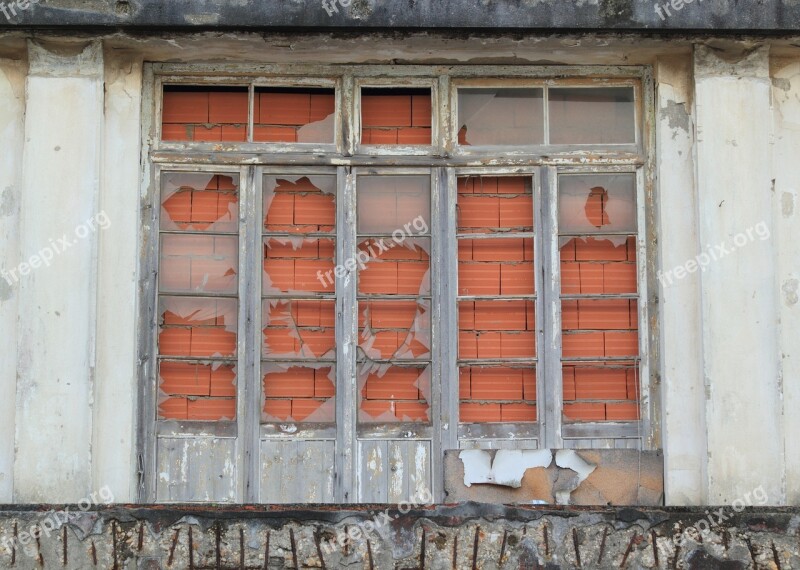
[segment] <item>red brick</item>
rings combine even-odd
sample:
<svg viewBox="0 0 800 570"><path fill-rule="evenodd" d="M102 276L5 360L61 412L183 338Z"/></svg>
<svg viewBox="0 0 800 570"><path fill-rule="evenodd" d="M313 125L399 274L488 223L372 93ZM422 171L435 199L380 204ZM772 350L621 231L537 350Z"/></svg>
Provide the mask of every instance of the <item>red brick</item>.
<svg viewBox="0 0 800 570"><path fill-rule="evenodd" d="M608 403L606 406L607 420L625 421L635 421L639 419L639 406L635 403Z"/></svg>
<svg viewBox="0 0 800 570"><path fill-rule="evenodd" d="M478 357L477 338L475 334L470 332L460 331L459 334L459 358L466 359L474 359Z"/></svg>
<svg viewBox="0 0 800 570"><path fill-rule="evenodd" d="M397 264L397 293L414 295L426 293L430 291L429 262L402 262Z"/></svg>
<svg viewBox="0 0 800 570"><path fill-rule="evenodd" d="M534 252L533 250L534 242L532 238L524 238L523 241L523 261L534 261Z"/></svg>
<svg viewBox="0 0 800 570"><path fill-rule="evenodd" d="M266 399L264 406L264 413L276 418L280 421L287 421L291 414L291 400L280 400Z"/></svg>
<svg viewBox="0 0 800 570"><path fill-rule="evenodd" d="M626 393L627 399L638 401L640 396L638 375L639 371L635 368L630 368L626 370Z"/></svg>
<svg viewBox="0 0 800 570"><path fill-rule="evenodd" d="M561 290L562 294L581 294L580 264L572 262L561 262Z"/></svg>
<svg viewBox="0 0 800 570"><path fill-rule="evenodd" d="M481 330L525 330L526 326L526 303L523 301L501 301L493 300L491 301L480 301L475 303L474 322L474 328Z"/></svg>
<svg viewBox="0 0 800 570"><path fill-rule="evenodd" d="M488 263L481 263L477 264L469 263L460 263L458 267L459 289L459 294L464 295L500 295L500 264Z"/></svg>
<svg viewBox="0 0 800 570"><path fill-rule="evenodd" d="M410 329L413 324L417 314L418 306L416 302L412 301L374 301L366 304L365 308L369 308L371 320L371 324L373 328L393 328Z"/></svg>
<svg viewBox="0 0 800 570"><path fill-rule="evenodd" d="M308 421L308 417L319 409L323 402L319 400L307 399L292 399L292 418L297 422Z"/></svg>
<svg viewBox="0 0 800 570"><path fill-rule="evenodd" d="M234 420L236 417L236 399L199 399L197 400L188 400L187 420L215 421L224 420Z"/></svg>
<svg viewBox="0 0 800 570"><path fill-rule="evenodd" d="M517 403L512 404L508 403L501 404L501 418L503 422L535 422L537 418L537 409L535 404Z"/></svg>
<svg viewBox="0 0 800 570"><path fill-rule="evenodd" d="M257 125L254 125L253 141L258 142L282 142L293 143L297 142L297 132L295 127L284 127Z"/></svg>
<svg viewBox="0 0 800 570"><path fill-rule="evenodd" d="M259 97L259 110L256 122L265 125L307 125L310 120L310 94L297 92L279 93L260 92Z"/></svg>
<svg viewBox="0 0 800 570"><path fill-rule="evenodd" d="M459 370L459 400L467 400L471 398L471 369L467 367L461 367Z"/></svg>
<svg viewBox="0 0 800 570"><path fill-rule="evenodd" d="M331 226L335 225L336 209L334 196L325 194L309 194L307 195L298 195L295 199L295 209L294 220L296 224L309 225L327 225Z"/></svg>
<svg viewBox="0 0 800 570"><path fill-rule="evenodd" d="M515 228L519 229L532 230L534 225L533 212L533 198L530 196L518 196L511 198L504 198L499 200L500 227L507 228Z"/></svg>
<svg viewBox="0 0 800 570"><path fill-rule="evenodd" d="M361 100L362 118L362 126L367 127L411 127L411 97L406 95L376 95L362 94Z"/></svg>
<svg viewBox="0 0 800 570"><path fill-rule="evenodd" d="M579 320L579 328L585 330L628 329L630 326L629 300L581 300L578 302Z"/></svg>
<svg viewBox="0 0 800 570"><path fill-rule="evenodd" d="M471 388L472 398L478 400L519 400L523 398L523 377L521 369L499 368L487 368L473 367L471 371Z"/></svg>
<svg viewBox="0 0 800 570"><path fill-rule="evenodd" d="M563 407L563 412L565 417L570 420L581 421L601 421L606 419L605 414L605 404L601 403L566 403Z"/></svg>
<svg viewBox="0 0 800 570"><path fill-rule="evenodd" d="M414 127L410 128L399 128L397 131L397 144L416 145L430 145L432 141L431 138L431 128L419 128Z"/></svg>
<svg viewBox="0 0 800 570"><path fill-rule="evenodd" d="M191 141L194 133L194 128L186 124L163 124L161 136L162 140L167 141Z"/></svg>
<svg viewBox="0 0 800 570"><path fill-rule="evenodd" d="M246 90L242 92L209 92L209 117L208 122L213 123L233 123L246 124L248 121L248 94Z"/></svg>
<svg viewBox="0 0 800 570"><path fill-rule="evenodd" d="M603 265L595 263L580 263L580 292L583 294L602 294L604 286L603 281Z"/></svg>
<svg viewBox="0 0 800 570"><path fill-rule="evenodd" d="M376 374L370 374L367 379L365 385L366 397L370 399L396 400L400 399L409 400L415 400L419 398L419 389L415 386L420 375L420 369L412 368L390 367L381 378Z"/></svg>
<svg viewBox="0 0 800 570"><path fill-rule="evenodd" d="M158 407L159 419L170 420L183 420L187 419L188 413L188 400L185 398L169 398L160 403Z"/></svg>
<svg viewBox="0 0 800 570"><path fill-rule="evenodd" d="M219 365L216 369L212 369L210 373L210 395L216 397L236 397L236 388L235 381L236 377L233 366L225 365Z"/></svg>
<svg viewBox="0 0 800 570"><path fill-rule="evenodd" d="M268 327L263 330L264 340L264 355L283 354L296 354L299 350L299 341L293 336L292 329L281 327Z"/></svg>
<svg viewBox="0 0 800 570"><path fill-rule="evenodd" d="M627 238L626 242L627 260L634 263L637 259L637 247L636 238L632 236Z"/></svg>
<svg viewBox="0 0 800 570"><path fill-rule="evenodd" d="M419 127L431 127L432 107L432 100L431 95L412 95L411 100L412 107L411 114L411 118L412 126Z"/></svg>
<svg viewBox="0 0 800 570"><path fill-rule="evenodd" d="M509 176L507 177L499 177L496 179L497 189L497 193L502 194L515 194L519 195L526 194L531 194L532 191L529 177Z"/></svg>
<svg viewBox="0 0 800 570"><path fill-rule="evenodd" d="M457 192L460 196L460 194L472 194L474 191L475 177L461 177L457 179Z"/></svg>
<svg viewBox="0 0 800 570"><path fill-rule="evenodd" d="M625 261L627 258L627 248L625 242L619 246L615 246L610 240L599 238L584 238L576 240L576 259L579 261Z"/></svg>
<svg viewBox="0 0 800 570"><path fill-rule="evenodd" d="M171 395L210 396L210 366L192 363L180 362L161 362L159 366L159 374L160 380L159 389L165 393Z"/></svg>
<svg viewBox="0 0 800 570"><path fill-rule="evenodd" d="M564 334L562 338L562 355L565 358L578 357L598 357L604 355L604 340L603 333L599 332L587 333Z"/></svg>
<svg viewBox="0 0 800 570"><path fill-rule="evenodd" d="M209 122L209 92L191 92L165 91L163 95L162 104L162 121L165 123L205 123Z"/></svg>
<svg viewBox="0 0 800 570"><path fill-rule="evenodd" d="M574 330L579 328L579 324L578 301L562 301L562 330Z"/></svg>
<svg viewBox="0 0 800 570"><path fill-rule="evenodd" d="M605 356L636 356L639 354L638 343L638 332L605 332Z"/></svg>
<svg viewBox="0 0 800 570"><path fill-rule="evenodd" d="M335 96L333 93L327 94L316 94L312 93L310 96L310 115L309 120L312 122L320 121L335 113Z"/></svg>
<svg viewBox="0 0 800 570"><path fill-rule="evenodd" d="M460 196L457 203L458 223L459 229L496 228L500 226L500 208L499 199L495 197L473 196Z"/></svg>
<svg viewBox="0 0 800 570"><path fill-rule="evenodd" d="M334 265L332 260L299 259L295 261L295 289L306 292L333 292L335 285L324 279L320 280L319 276L324 274L334 269Z"/></svg>
<svg viewBox="0 0 800 570"><path fill-rule="evenodd" d="M604 265L604 293L637 293L637 281L636 264L632 263L610 263Z"/></svg>
<svg viewBox="0 0 800 570"><path fill-rule="evenodd" d="M268 208L265 219L265 226L269 229L275 226L294 225L294 202L295 198L292 194L286 193L276 193L268 204Z"/></svg>
<svg viewBox="0 0 800 570"><path fill-rule="evenodd" d="M373 261L366 265L365 269L359 272L358 287L360 293L371 293L394 294L398 293L398 266L397 262Z"/></svg>
<svg viewBox="0 0 800 570"><path fill-rule="evenodd" d="M327 328L316 330L302 329L300 333L301 343L304 349L311 352L313 356L321 357L331 351L335 351L336 344L335 337L335 332L333 328Z"/></svg>
<svg viewBox="0 0 800 570"><path fill-rule="evenodd" d="M266 289L267 281L271 282L271 286L285 292L295 289L295 260L278 260L269 258L264 261L265 280L264 285Z"/></svg>
<svg viewBox="0 0 800 570"><path fill-rule="evenodd" d="M536 356L536 341L535 332L505 332L501 333L501 356L504 358L532 358Z"/></svg>
<svg viewBox="0 0 800 570"><path fill-rule="evenodd" d="M221 128L221 142L247 142L247 130L246 126L222 125Z"/></svg>
<svg viewBox="0 0 800 570"><path fill-rule="evenodd" d="M530 401L537 401L537 387L536 370L532 368L530 369L523 369L523 383L524 399Z"/></svg>
<svg viewBox="0 0 800 570"><path fill-rule="evenodd" d="M283 372L270 372L264 375L263 384L265 397L270 398L278 398L283 397L294 398L313 397L315 394L315 370L310 368L296 367L292 367Z"/></svg>
<svg viewBox="0 0 800 570"><path fill-rule="evenodd" d="M478 358L502 358L502 350L501 333L497 332L487 332L478 335L477 339L478 351Z"/></svg>
<svg viewBox="0 0 800 570"><path fill-rule="evenodd" d="M317 398L330 398L335 396L335 387L334 382L330 379L332 368L323 368L315 371L315 381L314 396Z"/></svg>
<svg viewBox="0 0 800 570"><path fill-rule="evenodd" d="M560 245L560 258L562 262L567 261L575 261L576 257L576 238L571 238L567 242Z"/></svg>
<svg viewBox="0 0 800 570"><path fill-rule="evenodd" d="M458 303L459 315L458 325L460 329L475 329L475 303L471 301L462 301Z"/></svg>
<svg viewBox="0 0 800 570"><path fill-rule="evenodd" d="M285 243L281 243L276 239L271 239L267 238L265 241L265 259L278 259L283 258L294 259L298 258L315 259L319 259L319 251L318 242L314 240L304 240L298 248L296 243L289 242Z"/></svg>
<svg viewBox="0 0 800 570"><path fill-rule="evenodd" d="M575 386L577 399L584 400L616 400L625 399L627 395L626 378L625 369L617 368L601 368L575 367Z"/></svg>
<svg viewBox="0 0 800 570"><path fill-rule="evenodd" d="M460 423L479 423L502 422L501 408L501 404L488 404L466 403L461 403L459 407Z"/></svg>
<svg viewBox="0 0 800 570"><path fill-rule="evenodd" d="M396 331L379 331L373 332L370 337L365 339L362 334L359 345L365 347L371 341L370 351L377 351L377 358L389 358L397 352L404 339L399 339Z"/></svg>
<svg viewBox="0 0 800 570"><path fill-rule="evenodd" d="M202 125L197 125L194 129L194 133L193 140L196 142L218 142L222 140L222 128L219 126L206 127Z"/></svg>
<svg viewBox="0 0 800 570"><path fill-rule="evenodd" d="M563 398L564 401L572 401L576 399L575 373L575 368L570 366L564 366L562 369L562 376Z"/></svg>
<svg viewBox="0 0 800 570"><path fill-rule="evenodd" d="M199 357L222 356L233 356L236 352L236 333L217 328L197 328L192 331L192 342L191 355Z"/></svg>
<svg viewBox="0 0 800 570"><path fill-rule="evenodd" d="M163 355L180 356L191 356L191 339L192 331L188 329L182 329L172 328L170 329L162 329L159 335L159 353Z"/></svg>
<svg viewBox="0 0 800 570"><path fill-rule="evenodd" d="M502 295L526 295L535 293L534 274L532 265L527 263L509 264L503 263L500 267L501 286L500 291Z"/></svg>
<svg viewBox="0 0 800 570"><path fill-rule="evenodd" d="M397 402L395 405L395 415L402 421L418 421L427 422L429 419L429 405L425 403L415 402Z"/></svg>
<svg viewBox="0 0 800 570"><path fill-rule="evenodd" d="M210 192L204 191L198 192L192 192L191 209L191 221L196 222L215 222L218 218L218 196L217 192Z"/></svg>

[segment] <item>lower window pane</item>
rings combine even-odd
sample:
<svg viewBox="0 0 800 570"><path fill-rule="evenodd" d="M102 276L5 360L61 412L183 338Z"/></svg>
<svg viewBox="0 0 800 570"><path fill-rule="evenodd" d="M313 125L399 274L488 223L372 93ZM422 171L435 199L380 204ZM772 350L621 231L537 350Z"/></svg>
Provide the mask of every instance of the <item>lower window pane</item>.
<svg viewBox="0 0 800 570"><path fill-rule="evenodd" d="M163 420L203 420L207 421L232 420L236 418L236 367L233 363L215 362L160 361L159 366L159 396L158 419Z"/></svg>
<svg viewBox="0 0 800 570"><path fill-rule="evenodd" d="M159 301L159 327L158 344L159 354L168 356L212 358L217 357L234 357L237 351L237 301L233 299L190 298L180 297L161 297Z"/></svg>

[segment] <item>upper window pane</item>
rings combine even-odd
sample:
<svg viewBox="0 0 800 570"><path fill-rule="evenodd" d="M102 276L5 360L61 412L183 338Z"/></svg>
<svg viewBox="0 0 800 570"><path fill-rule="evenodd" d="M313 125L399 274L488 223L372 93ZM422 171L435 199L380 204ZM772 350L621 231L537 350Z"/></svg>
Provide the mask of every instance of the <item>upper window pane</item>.
<svg viewBox="0 0 800 570"><path fill-rule="evenodd" d="M635 176L631 174L608 174L592 175L563 175L559 177L559 231L563 234L574 234L616 232L636 232L636 224Z"/></svg>
<svg viewBox="0 0 800 570"><path fill-rule="evenodd" d="M458 144L463 145L526 145L543 144L544 138L543 89L510 88L496 89L458 89Z"/></svg>
<svg viewBox="0 0 800 570"><path fill-rule="evenodd" d="M398 229L410 235L423 235L429 233L430 223L430 196L431 190L430 177L426 175L399 176L361 176L358 180L358 233L363 234L390 234Z"/></svg>
<svg viewBox="0 0 800 570"><path fill-rule="evenodd" d="M631 144L636 142L634 92L633 87L610 87L606 88L576 87L574 88L552 88L548 89L549 110L550 144Z"/></svg>
<svg viewBox="0 0 800 570"><path fill-rule="evenodd" d="M257 88L255 93L254 132L253 141L258 142L317 143L333 143L335 124L335 89L283 88Z"/></svg>
<svg viewBox="0 0 800 570"><path fill-rule="evenodd" d="M364 88L361 92L361 144L404 145L431 145L431 119L432 109L430 89L380 88Z"/></svg>
<svg viewBox="0 0 800 570"><path fill-rule="evenodd" d="M163 93L162 116L162 139L166 141L221 142L245 142L247 138L248 110L248 87L218 87L165 85Z"/></svg>
<svg viewBox="0 0 800 570"><path fill-rule="evenodd" d="M160 229L165 230L178 230L220 232L236 232L238 228L238 190L239 178L237 174L224 175L211 173L170 172L163 175L161 185L161 204Z"/></svg>

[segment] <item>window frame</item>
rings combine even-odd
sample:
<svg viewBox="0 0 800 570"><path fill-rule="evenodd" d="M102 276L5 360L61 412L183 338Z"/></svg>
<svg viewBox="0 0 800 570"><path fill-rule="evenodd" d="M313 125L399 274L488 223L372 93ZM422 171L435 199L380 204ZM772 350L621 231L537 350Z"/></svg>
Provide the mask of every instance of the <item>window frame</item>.
<svg viewBox="0 0 800 570"><path fill-rule="evenodd" d="M139 282L139 391L137 441L138 486L140 500L155 501L155 440L162 432L155 419L157 327L153 326L157 313L159 178L161 171L237 172L240 176L239 265L239 379L237 386L237 499L253 503L257 497L259 439L284 436L279 429L264 429L260 421L261 377L248 362L260 367L261 226L246 221L259 218L264 173L337 173L335 264L356 248L356 178L360 172L429 171L431 178L432 386L443 386L432 390L430 434L433 490L438 501L443 497L443 450L493 447L500 431L488 425L462 428L458 421L458 337L445 331L458 331L457 283L448 276L457 275L456 236L457 177L467 174L532 176L534 199L534 262L549 269L536 272L537 422L521 428L510 446L523 449L533 439L537 448L592 445L623 447L613 439L640 441L640 449L659 449L661 444L658 383L659 327L655 315L654 96L652 69L648 66L523 66L241 65L148 63L145 67L142 130L142 199L141 270ZM637 184L637 277L639 285L640 406L641 418L638 422L604 422L561 425L560 343L556 360L546 346L561 339L560 307L548 325L541 303L559 299L560 270L557 233L557 176L565 173L635 172ZM535 145L512 149L502 146L459 147L457 143L458 87L544 87L545 138L547 142L547 86L635 86L636 145ZM162 85L249 86L248 143L166 142L159 140ZM262 87L335 87L335 143L252 143L255 88ZM345 354L343 339L358 337L357 285L344 286L349 276L336 279L336 399L337 417L346 420L332 432L302 428L292 436L336 440L336 502L350 502L357 489L357 447L352 447L361 432L355 416L359 396L348 370L356 366L355 352ZM430 87L432 100L432 145L360 145L360 88L387 87ZM183 435L217 435L217 427L190 421L176 427ZM449 376L454 380L444 387L440 380Z"/></svg>

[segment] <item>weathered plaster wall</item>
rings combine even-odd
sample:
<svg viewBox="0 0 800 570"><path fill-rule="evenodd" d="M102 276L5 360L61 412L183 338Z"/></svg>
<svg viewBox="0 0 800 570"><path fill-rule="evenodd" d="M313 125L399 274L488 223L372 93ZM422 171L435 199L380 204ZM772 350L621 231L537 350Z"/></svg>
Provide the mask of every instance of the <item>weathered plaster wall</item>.
<svg viewBox="0 0 800 570"><path fill-rule="evenodd" d="M19 254L19 212L22 190L20 179L23 149L25 100L24 93L26 65L21 53L16 59L0 59L0 140L2 144L0 151L0 270L5 271L17 265ZM17 284L12 278L10 283L0 273L0 341L3 345L0 355L0 503L13 502L14 436L16 415L15 410L16 383L17 379L16 354L17 313L19 293Z"/></svg>
<svg viewBox="0 0 800 570"><path fill-rule="evenodd" d="M15 501L45 502L57 497L78 502L91 488L92 385L94 380L95 297L98 272L96 231L80 238L75 230L96 214L102 140L103 63L101 42L66 47L46 46L30 41L24 151L20 216L20 249L22 258L37 255L45 246L64 251L53 255L49 267L44 265L45 254L41 254L41 266L23 276L19 284L16 423ZM114 433L114 427L102 426L107 435Z"/></svg>
<svg viewBox="0 0 800 570"><path fill-rule="evenodd" d="M135 501L135 433L134 408L137 395L136 356L136 292L139 233L140 149L142 78L142 60L139 54L107 50L104 59L105 98L104 105L105 117L100 189L98 211L104 213L110 224L99 233L97 309L96 372L92 445L93 455L92 490L108 486L118 501Z"/></svg>
<svg viewBox="0 0 800 570"><path fill-rule="evenodd" d="M783 396L782 409L784 455L786 463L786 499L788 504L800 504L800 440L797 436L800 432L800 347L800 308L797 303L800 292L800 182L800 163L797 158L800 147L800 63L795 59L779 59L773 62L773 117L774 123L773 168L774 184L772 192L774 227L774 251L776 267L775 285L778 298L779 324L779 378Z"/></svg>

